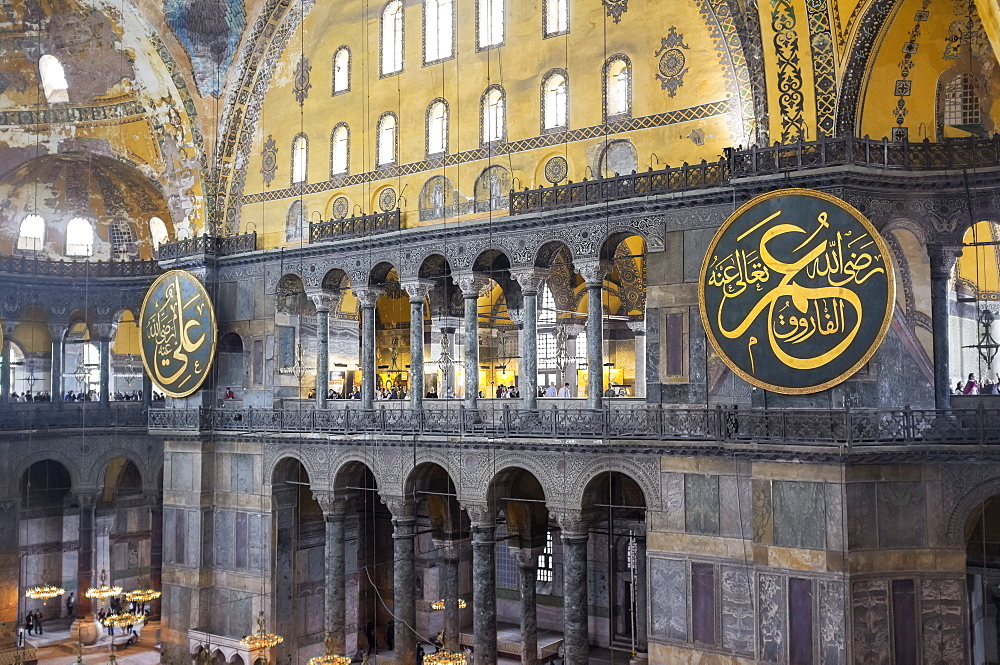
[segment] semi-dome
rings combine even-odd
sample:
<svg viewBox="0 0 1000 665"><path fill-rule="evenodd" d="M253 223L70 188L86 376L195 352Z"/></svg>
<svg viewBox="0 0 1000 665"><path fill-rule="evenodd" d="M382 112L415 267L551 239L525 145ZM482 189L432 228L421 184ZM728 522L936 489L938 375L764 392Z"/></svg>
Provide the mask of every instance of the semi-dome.
<svg viewBox="0 0 1000 665"><path fill-rule="evenodd" d="M151 258L159 243L173 238L173 227L166 202L157 185L133 167L106 156L81 153L66 153L41 157L24 163L0 178L0 253L54 260L131 260Z"/></svg>

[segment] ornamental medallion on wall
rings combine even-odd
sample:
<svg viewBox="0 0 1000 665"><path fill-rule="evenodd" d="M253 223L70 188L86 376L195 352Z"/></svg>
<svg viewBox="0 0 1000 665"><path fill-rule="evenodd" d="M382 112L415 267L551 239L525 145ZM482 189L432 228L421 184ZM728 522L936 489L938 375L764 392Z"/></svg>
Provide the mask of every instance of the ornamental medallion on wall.
<svg viewBox="0 0 1000 665"><path fill-rule="evenodd" d="M684 76L690 70L686 65L686 56L683 50L688 50L689 46L684 43L682 34L676 32L676 27L670 27L667 37L661 39L661 48L654 53L658 58L656 78L660 81L661 89L668 90L668 97L674 97L678 88L683 85Z"/></svg>

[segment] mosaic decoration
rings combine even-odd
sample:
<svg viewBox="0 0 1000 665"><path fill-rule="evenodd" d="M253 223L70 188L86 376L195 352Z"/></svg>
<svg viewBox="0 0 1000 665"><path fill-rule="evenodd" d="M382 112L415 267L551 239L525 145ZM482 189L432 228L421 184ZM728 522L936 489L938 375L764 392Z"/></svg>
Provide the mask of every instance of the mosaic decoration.
<svg viewBox="0 0 1000 665"><path fill-rule="evenodd" d="M218 333L214 308L207 292L199 280L191 273L181 270L172 270L157 278L147 292L140 311L139 324L141 339L141 354L144 368L161 392L170 397L177 398L185 397L197 391L208 376L213 362Z"/></svg>
<svg viewBox="0 0 1000 665"><path fill-rule="evenodd" d="M914 64L914 56L917 52L919 47L918 40L921 33L921 27L929 18L929 7L932 0L923 0L921 7L915 14L913 27L902 49L903 56L899 64L900 77L893 88L897 101L893 113L896 125L892 130L892 141L908 141L908 128L903 125L908 114L907 99L912 91L912 82L908 79Z"/></svg>
<svg viewBox="0 0 1000 665"><path fill-rule="evenodd" d="M167 22L183 45L191 58L195 81L201 94L219 97L226 71L231 63L245 25L245 12L242 0L164 0L164 11Z"/></svg>
<svg viewBox="0 0 1000 665"><path fill-rule="evenodd" d="M349 202L346 196L339 196L334 200L332 208L332 214L334 219L343 219L347 217L350 211Z"/></svg>
<svg viewBox="0 0 1000 665"><path fill-rule="evenodd" d="M700 0L699 12L705 22L721 66L727 90L732 100L739 100L730 106L728 118L734 144L748 144L753 137L758 137L758 143L768 145L766 123L757 124L755 108L762 109L761 117L765 117L767 106L767 88L762 65L755 66L752 77L748 56L756 52L756 62L762 62L759 45L759 24L756 38L752 38L741 32L727 0Z"/></svg>
<svg viewBox="0 0 1000 665"><path fill-rule="evenodd" d="M379 168L373 171L342 176L322 182L311 182L300 187L243 195L240 201L242 205L334 190L354 185L391 179L464 163L486 160L491 155L514 154L531 150L598 138L604 138L608 135L665 126L727 114L730 110L728 99L653 115L626 119L610 123L543 135L504 143L488 148L484 147L446 155L444 157Z"/></svg>
<svg viewBox="0 0 1000 665"><path fill-rule="evenodd" d="M380 192L378 201L380 209L384 212L388 212L396 208L397 200L397 195L393 187L387 187Z"/></svg>
<svg viewBox="0 0 1000 665"><path fill-rule="evenodd" d="M834 135L837 94L834 46L831 30L827 0L806 0L806 5L812 55L813 71L816 92L815 96L817 137Z"/></svg>
<svg viewBox="0 0 1000 665"><path fill-rule="evenodd" d="M662 39L660 49L654 54L659 57L656 76L661 85L661 90L666 89L670 98L675 97L677 88L683 85L683 77L689 70L686 66L686 57L682 49L690 49L683 41L683 35L676 32L676 27L669 28L668 36Z"/></svg>
<svg viewBox="0 0 1000 665"><path fill-rule="evenodd" d="M895 282L886 244L868 220L849 204L831 195L812 190L788 189L773 191L753 199L731 215L715 235L706 252L699 279L699 305L706 335L723 362L738 376L757 387L784 394L812 394L840 384L864 366L879 347L892 320Z"/></svg>
<svg viewBox="0 0 1000 665"><path fill-rule="evenodd" d="M303 54L296 66L294 76L294 95L300 106L303 106L305 100L308 96L309 91L312 87L310 81L311 66L308 59Z"/></svg>
<svg viewBox="0 0 1000 665"><path fill-rule="evenodd" d="M560 156L556 156L548 160L545 166L544 173L546 180L551 184L557 184L563 181L568 176L568 164L566 159Z"/></svg>
<svg viewBox="0 0 1000 665"><path fill-rule="evenodd" d="M613 18L614 23L619 23L623 15L628 9L628 0L603 0L604 5L608 16Z"/></svg>
<svg viewBox="0 0 1000 665"><path fill-rule="evenodd" d="M803 109L802 74L799 64L799 48L795 14L791 0L771 0L771 26L774 32L773 43L777 58L778 74L779 106L781 115L782 143L793 143L803 140Z"/></svg>
<svg viewBox="0 0 1000 665"><path fill-rule="evenodd" d="M891 0L873 0L864 14L861 28L858 33L843 69L837 116L837 132L841 135L853 134L856 130L856 123L859 101L862 97L862 88L866 80L870 59L877 50L874 45L877 36L881 33L883 26L894 18L902 4ZM842 45L846 35L841 34L840 40ZM858 3L856 10L861 8L865 3ZM834 2L835 12L838 3Z"/></svg>
<svg viewBox="0 0 1000 665"><path fill-rule="evenodd" d="M275 176L277 165L277 146L272 135L268 135L268 138L265 143L262 153L262 162L261 173L265 186L270 186Z"/></svg>

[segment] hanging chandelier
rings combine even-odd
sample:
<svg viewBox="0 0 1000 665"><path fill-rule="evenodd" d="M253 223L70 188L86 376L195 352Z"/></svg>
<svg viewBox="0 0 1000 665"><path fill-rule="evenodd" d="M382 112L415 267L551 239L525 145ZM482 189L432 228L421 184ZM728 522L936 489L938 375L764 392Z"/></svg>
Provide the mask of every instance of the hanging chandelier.
<svg viewBox="0 0 1000 665"><path fill-rule="evenodd" d="M423 661L425 665L466 665L466 658L464 654L447 651L443 649L435 653L425 655Z"/></svg>
<svg viewBox="0 0 1000 665"><path fill-rule="evenodd" d="M279 635L267 633L264 627L264 613L261 609L257 620L258 628L257 632L243 637L240 641L241 645L251 651L261 651L272 648L282 643L284 638Z"/></svg>
<svg viewBox="0 0 1000 665"><path fill-rule="evenodd" d="M111 597L121 595L123 590L121 586L110 586L106 583L107 577L107 573L106 569L102 569L100 575L100 585L96 587L89 587L85 593L85 598L104 600Z"/></svg>
<svg viewBox="0 0 1000 665"><path fill-rule="evenodd" d="M442 610L446 608L446 602L444 599L433 602L431 606L432 610ZM464 609L468 606L465 600L459 597L458 602L458 609Z"/></svg>
<svg viewBox="0 0 1000 665"><path fill-rule="evenodd" d="M151 588L139 589L125 593L125 597L128 602L145 603L160 598L162 593Z"/></svg>
<svg viewBox="0 0 1000 665"><path fill-rule="evenodd" d="M349 665L352 661L351 657L327 654L323 656L314 657L308 660L307 665Z"/></svg>
<svg viewBox="0 0 1000 665"><path fill-rule="evenodd" d="M112 626L125 627L141 623L146 619L143 614L131 612L122 612L124 613L113 614L104 618L102 622L104 626Z"/></svg>
<svg viewBox="0 0 1000 665"><path fill-rule="evenodd" d="M49 585L42 585L30 588L25 593L25 597L29 599L38 600L42 600L43 604L47 600L64 594L66 589Z"/></svg>
<svg viewBox="0 0 1000 665"><path fill-rule="evenodd" d="M555 353L554 362L561 375L564 374L571 360L567 345L568 335L563 324L556 327L555 336Z"/></svg>

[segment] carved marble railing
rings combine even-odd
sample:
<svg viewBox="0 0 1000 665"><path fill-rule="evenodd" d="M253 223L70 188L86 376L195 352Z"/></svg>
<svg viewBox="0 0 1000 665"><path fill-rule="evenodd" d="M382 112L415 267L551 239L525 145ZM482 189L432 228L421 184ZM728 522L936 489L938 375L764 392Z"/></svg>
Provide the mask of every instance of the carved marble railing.
<svg viewBox="0 0 1000 665"><path fill-rule="evenodd" d="M315 223L310 223L309 236L309 243L317 242L332 241L374 235L400 230L400 209L395 210Z"/></svg>
<svg viewBox="0 0 1000 665"><path fill-rule="evenodd" d="M706 162L659 170L595 179L510 192L510 215L534 213L686 190L724 185L728 180L728 167L724 159L717 162Z"/></svg>
<svg viewBox="0 0 1000 665"><path fill-rule="evenodd" d="M983 408L943 411L910 409L884 410L781 410L705 408L684 408L636 403L606 406L601 410L556 407L528 410L509 405L469 409L459 404L418 410L382 407L365 411L356 404L321 409L305 406L282 409L151 409L148 424L151 431L223 431L358 434L452 434L523 438L685 441L766 443L836 447L855 447L913 444L1000 445L1000 411Z"/></svg>
<svg viewBox="0 0 1000 665"><path fill-rule="evenodd" d="M894 142L853 137L824 138L816 141L749 149L726 149L731 178L765 175L789 171L849 165L858 165L884 169L917 171L977 168L1000 165L1000 134L990 138L955 139L939 143L923 142Z"/></svg>
<svg viewBox="0 0 1000 665"><path fill-rule="evenodd" d="M229 236L213 236L203 235L162 244L159 249L158 256L160 261L175 259L202 254L224 256L255 251L257 247L257 240L256 231L244 234Z"/></svg>
<svg viewBox="0 0 1000 665"><path fill-rule="evenodd" d="M159 274L162 270L156 261L139 260L135 261L113 261L109 262L97 261L51 261L22 256L0 256L0 272L30 275L64 277L141 277Z"/></svg>
<svg viewBox="0 0 1000 665"><path fill-rule="evenodd" d="M132 402L113 402L107 407L103 407L98 403L87 403L63 402L58 404L49 402L15 403L0 407L0 430L39 430L77 428L128 429L140 429L146 427L148 420L144 405L140 400Z"/></svg>

